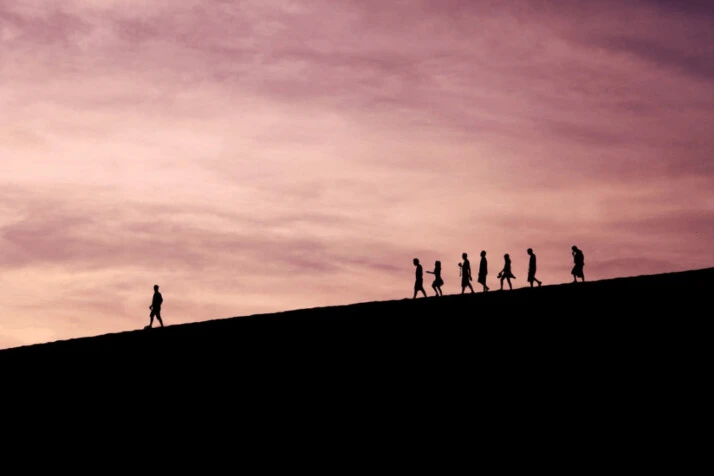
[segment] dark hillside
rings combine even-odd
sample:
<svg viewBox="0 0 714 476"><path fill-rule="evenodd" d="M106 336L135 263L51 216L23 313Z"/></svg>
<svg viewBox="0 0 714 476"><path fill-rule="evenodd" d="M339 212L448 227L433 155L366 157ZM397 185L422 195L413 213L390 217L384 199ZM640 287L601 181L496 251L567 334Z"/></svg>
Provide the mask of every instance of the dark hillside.
<svg viewBox="0 0 714 476"><path fill-rule="evenodd" d="M544 286L540 288L400 300L300 310L169 326L163 329L141 330L0 350L0 361L7 362L42 357L58 362L65 358L80 356L95 359L161 357L161 361L170 362L185 359L215 362L214 357L220 355L221 361L265 363L271 360L295 363L313 357L328 364L338 358L361 362L384 357L414 359L460 366L475 359L481 363L523 358L525 363L550 356L566 361L575 356L606 360L614 354L643 352L647 349L686 348L686 342L697 337L696 330L711 313L711 290L714 283L714 268L702 270L581 283ZM498 286L493 278L491 288ZM667 338L666 344L657 340Z"/></svg>
<svg viewBox="0 0 714 476"><path fill-rule="evenodd" d="M711 303L714 268L695 271L470 295L365 303L211 321L42 344L0 351L0 363L8 419L32 402L42 402L27 411L66 415L68 429L87 419L102 424L114 412L124 415L132 407L131 431L168 424L177 425L175 436L197 442L215 439L229 431L266 442L289 437L289 448L320 448L320 459L327 457L323 447L356 452L359 459L380 453L416 464L422 451L464 455L464 464L476 465L471 452L486 452L498 464L558 467L608 467L624 456L641 464L661 460L652 451L671 452L677 445L697 448L695 438L708 393ZM368 444L380 445L376 453L362 448ZM682 457L671 462L681 468ZM121 432L109 426L100 431ZM24 403L10 404L11 396Z"/></svg>

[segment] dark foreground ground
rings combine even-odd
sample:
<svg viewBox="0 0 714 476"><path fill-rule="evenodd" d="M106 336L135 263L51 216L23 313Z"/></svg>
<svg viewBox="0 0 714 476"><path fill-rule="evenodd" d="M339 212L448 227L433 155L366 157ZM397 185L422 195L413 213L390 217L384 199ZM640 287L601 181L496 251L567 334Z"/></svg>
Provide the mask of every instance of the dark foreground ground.
<svg viewBox="0 0 714 476"><path fill-rule="evenodd" d="M37 345L0 351L4 419L61 416L64 437L86 427L101 446L109 435L130 434L136 452L143 455L155 444L175 437L189 446L231 444L231 449L215 450L201 461L232 462L252 453L236 442L249 440L262 461L314 467L386 469L385 458L397 469L412 467L440 475L451 465L483 470L494 467L579 473L591 469L614 471L653 468L682 472L704 452L707 411L711 397L711 332L713 269L470 295L359 304L187 324ZM31 431L38 436L49 425Z"/></svg>
<svg viewBox="0 0 714 476"><path fill-rule="evenodd" d="M461 370L465 379L504 365L515 365L522 369L538 364L579 374L619 359L622 367L660 361L665 365L669 352L691 353L701 350L691 346L702 336L697 333L712 314L711 290L714 285L714 268L702 270L504 291L380 302L290 311L273 314L240 317L61 341L0 351L0 363L27 363L37 359L50 359L53 364L88 358L93 363L138 360L144 360L149 365L169 366L174 363L228 367L234 369L272 364L288 366L310 365L324 368L349 364L363 367L379 362L378 373L391 367L398 374L416 365L423 365L422 372L439 367L439 373Z"/></svg>

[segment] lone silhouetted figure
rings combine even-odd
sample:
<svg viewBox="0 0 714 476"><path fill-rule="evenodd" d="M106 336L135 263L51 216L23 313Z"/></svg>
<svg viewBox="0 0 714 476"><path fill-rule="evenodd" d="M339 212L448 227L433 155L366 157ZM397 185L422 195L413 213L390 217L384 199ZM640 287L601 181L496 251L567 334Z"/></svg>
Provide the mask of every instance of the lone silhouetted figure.
<svg viewBox="0 0 714 476"><path fill-rule="evenodd" d="M144 328L147 329L152 328L154 319L155 316L161 326L164 327L162 319L160 314L161 312L161 307L163 300L161 293L159 291L159 286L154 284L154 293L151 306L148 307L151 309L150 317L150 321L149 325Z"/></svg>
<svg viewBox="0 0 714 476"><path fill-rule="evenodd" d="M462 295L467 287L471 290L471 293L475 293L471 284L472 279L471 272L470 262L467 257L467 253L462 253L463 263L460 263L459 265L461 269L461 277Z"/></svg>
<svg viewBox="0 0 714 476"><path fill-rule="evenodd" d="M584 281L584 273L583 269L584 265L584 255L582 251L575 245L571 247L574 260L574 266L571 272L574 278L573 283L577 282L577 278L580 277L583 283Z"/></svg>
<svg viewBox="0 0 714 476"><path fill-rule="evenodd" d="M533 283L536 282L540 287L543 283L535 277L536 271L536 256L531 248L528 248L527 253L530 257L529 259L528 278L528 282L530 283L530 287L533 287Z"/></svg>
<svg viewBox="0 0 714 476"><path fill-rule="evenodd" d="M481 258L479 266L478 277L477 282L483 285L483 292L487 292L490 288L486 284L486 280L488 272L488 268L486 256L486 251L482 250L480 254Z"/></svg>
<svg viewBox="0 0 714 476"><path fill-rule="evenodd" d="M497 276L500 280L500 289L503 290L503 284L504 280L507 280L510 289L512 289L511 279L517 279L512 273L511 268L511 260L509 254L504 254L504 265L503 269L499 272Z"/></svg>
<svg viewBox="0 0 714 476"><path fill-rule="evenodd" d="M416 267L416 271L415 278L416 278L414 288L414 294L413 298L415 299L420 290L424 295L424 297L428 297L423 287L423 269L417 258L414 258L413 263Z"/></svg>
<svg viewBox="0 0 714 476"><path fill-rule="evenodd" d="M437 296L443 296L443 292L441 289L441 287L444 283L441 276L441 261L435 261L434 271L427 271L427 273L434 274L435 278L432 284L432 288L433 288Z"/></svg>

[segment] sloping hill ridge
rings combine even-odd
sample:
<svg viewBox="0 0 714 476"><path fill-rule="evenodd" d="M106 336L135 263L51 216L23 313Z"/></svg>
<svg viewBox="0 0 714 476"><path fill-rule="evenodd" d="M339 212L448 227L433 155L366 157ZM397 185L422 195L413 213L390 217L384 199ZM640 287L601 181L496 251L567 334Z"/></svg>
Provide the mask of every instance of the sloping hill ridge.
<svg viewBox="0 0 714 476"><path fill-rule="evenodd" d="M714 284L714 268L580 283L573 283L481 293L377 302L299 310L168 326L162 329L140 330L0 350L0 359L24 359L39 356L58 358L68 355L159 357L163 363L182 358L200 360L208 356L247 357L253 362L280 359L294 362L304 357L326 360L349 356L353 359L368 359L407 354L434 362L448 359L453 365L477 353L481 360L521 358L556 352L562 357L591 353L602 358L604 352L614 352L624 341L632 353L666 335L669 347L683 343L672 339L694 337L688 334L711 313L711 291Z"/></svg>
<svg viewBox="0 0 714 476"><path fill-rule="evenodd" d="M325 457L327 447L357 452L344 462L361 461L374 447L399 456L399 467L441 447L450 457L439 457L439 469L456 454L468 455L468 464L482 465L476 447L494 458L494 464L546 464L571 469L576 464L620 466L622 455L631 455L638 468L648 459L661 465L660 453L669 454L676 445L685 446L688 452L705 444L698 435L709 400L711 291L714 279L713 269L484 293L367 303L217 320L41 344L0 351L0 367L8 415L32 415L39 411L67 417L67 428L75 428L84 418L102 427L114 411L134 429L149 429L198 442L212 441L228 431L254 437L273 453L275 438L285 437L289 447L303 443L318 460ZM677 457L671 462L679 469L687 458ZM397 451L401 443L412 451L408 454ZM109 424L106 431L117 432L117 427ZM234 459L233 450L222 453ZM209 460L222 452L213 450Z"/></svg>

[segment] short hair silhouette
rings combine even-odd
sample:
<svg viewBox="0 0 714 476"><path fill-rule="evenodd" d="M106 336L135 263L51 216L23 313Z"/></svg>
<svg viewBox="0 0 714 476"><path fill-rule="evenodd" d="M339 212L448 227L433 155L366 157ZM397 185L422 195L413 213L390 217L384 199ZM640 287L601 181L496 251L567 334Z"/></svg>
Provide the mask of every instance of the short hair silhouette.
<svg viewBox="0 0 714 476"><path fill-rule="evenodd" d="M151 310L150 317L150 323L144 329L150 329L153 327L153 323L155 316L158 321L163 328L165 326L161 317L161 308L163 301L162 295L158 292L159 287L156 283L153 287L154 291L154 295L152 299L152 302L149 308Z"/></svg>
<svg viewBox="0 0 714 476"><path fill-rule="evenodd" d="M529 282L532 289L534 282L538 283L538 287L542 285L542 281L538 280L535 276L537 267L536 266L536 256L534 253L532 248L528 248L527 253L530 257L529 261L527 282Z"/></svg>

